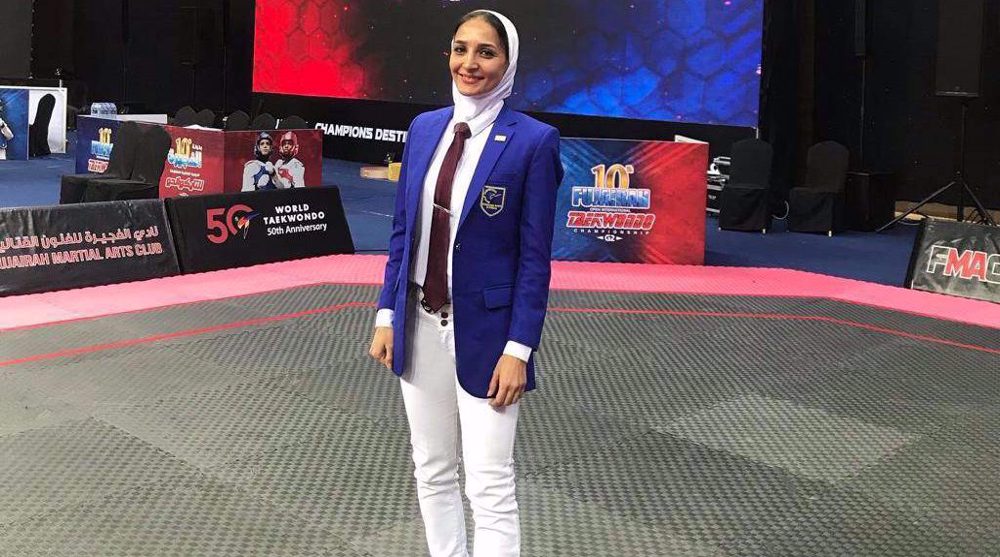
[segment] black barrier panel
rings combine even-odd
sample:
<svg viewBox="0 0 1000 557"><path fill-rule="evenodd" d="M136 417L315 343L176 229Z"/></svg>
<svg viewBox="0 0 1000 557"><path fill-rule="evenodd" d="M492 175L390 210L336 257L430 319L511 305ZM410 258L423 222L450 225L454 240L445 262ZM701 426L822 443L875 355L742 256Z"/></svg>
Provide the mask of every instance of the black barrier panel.
<svg viewBox="0 0 1000 557"><path fill-rule="evenodd" d="M1000 302L1000 228L973 224L925 219L916 238L906 283L910 288L996 302Z"/></svg>
<svg viewBox="0 0 1000 557"><path fill-rule="evenodd" d="M127 201L9 209L0 210L0 295L23 294L156 278L179 274L179 268L163 202L159 200L135 200Z"/></svg>
<svg viewBox="0 0 1000 557"><path fill-rule="evenodd" d="M201 272L302 258L355 252L338 189L334 187L305 188L174 198L167 200L168 213L175 235L182 271L186 273Z"/></svg>

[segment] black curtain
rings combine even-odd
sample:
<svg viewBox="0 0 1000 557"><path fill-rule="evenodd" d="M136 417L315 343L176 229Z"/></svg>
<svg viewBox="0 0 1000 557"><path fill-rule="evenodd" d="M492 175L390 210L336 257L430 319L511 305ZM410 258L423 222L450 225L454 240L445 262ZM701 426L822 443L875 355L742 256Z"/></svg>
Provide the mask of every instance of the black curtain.
<svg viewBox="0 0 1000 557"><path fill-rule="evenodd" d="M0 34L0 78L25 78L29 76L30 70L32 31L32 6L30 1L20 0L2 0L0 4L0 21L4 25Z"/></svg>
<svg viewBox="0 0 1000 557"><path fill-rule="evenodd" d="M78 102L109 101L124 105L131 111L172 112L186 104L223 112L251 109L251 88L254 0L34 0L34 58L30 67L36 77L58 77L85 82L87 95ZM28 23L18 28L31 29L31 2L0 2L0 20L15 6L27 6ZM0 62L30 60L25 56L0 56ZM0 35L1 41L12 35ZM5 54L14 50L1 49Z"/></svg>
<svg viewBox="0 0 1000 557"><path fill-rule="evenodd" d="M851 151L851 170L892 171L897 185L897 199L917 201L951 180L956 166L961 110L960 100L934 95L938 24L938 0L867 0L866 47L861 53L855 51L855 3L863 0L833 2L766 0L762 94L760 125L761 136L775 146L775 180L780 192L803 178L806 148L815 142L830 139L843 143ZM968 179L985 205L1000 209L1000 73L994 70L1000 63L1000 0L985 0L985 11L981 97L970 101L965 165ZM939 201L956 204L958 195L948 194Z"/></svg>
<svg viewBox="0 0 1000 557"><path fill-rule="evenodd" d="M815 101L813 81L814 51L814 21L813 0L766 0L764 10L764 21L759 136L774 147L772 178L776 201L786 198L788 189L801 182L804 172L804 155L813 140L814 109Z"/></svg>

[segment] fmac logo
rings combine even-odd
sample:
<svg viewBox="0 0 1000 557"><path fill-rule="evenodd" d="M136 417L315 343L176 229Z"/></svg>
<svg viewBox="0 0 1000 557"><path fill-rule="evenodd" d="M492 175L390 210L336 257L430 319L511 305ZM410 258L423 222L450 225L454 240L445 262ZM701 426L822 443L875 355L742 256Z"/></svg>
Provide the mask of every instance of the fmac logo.
<svg viewBox="0 0 1000 557"><path fill-rule="evenodd" d="M931 274L941 274L947 277L958 277L964 280L977 280L981 282L993 284L1000 284L1000 253L990 254L986 252L967 250L960 252L954 247L938 245L933 245L930 249L930 255L926 271Z"/></svg>

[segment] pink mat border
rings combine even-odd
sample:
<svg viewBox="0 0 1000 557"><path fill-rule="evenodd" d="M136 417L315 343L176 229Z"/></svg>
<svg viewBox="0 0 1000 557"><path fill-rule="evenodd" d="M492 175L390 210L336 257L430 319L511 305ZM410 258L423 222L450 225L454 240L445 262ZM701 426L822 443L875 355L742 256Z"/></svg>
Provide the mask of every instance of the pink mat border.
<svg viewBox="0 0 1000 557"><path fill-rule="evenodd" d="M1000 305L996 304L786 269L624 264L611 263L554 262L551 287L560 290L822 298L981 326L1000 329ZM225 299L318 284L380 284L386 257L373 255L338 255L197 274L73 290L0 298L0 332L185 304Z"/></svg>

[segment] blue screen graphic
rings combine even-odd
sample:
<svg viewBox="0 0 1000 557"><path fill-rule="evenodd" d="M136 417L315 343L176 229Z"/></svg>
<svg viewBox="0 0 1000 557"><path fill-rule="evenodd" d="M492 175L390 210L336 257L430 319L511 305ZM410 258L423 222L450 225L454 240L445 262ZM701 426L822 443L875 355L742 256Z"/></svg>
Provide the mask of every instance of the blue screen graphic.
<svg viewBox="0 0 1000 557"><path fill-rule="evenodd" d="M672 0L628 3L624 9L608 9L614 2L587 0L573 3L580 5L577 14L568 18L572 40L566 49L527 60L520 69L516 89L517 106L526 110L670 121L756 126L758 119L763 8L761 0L741 1Z"/></svg>

